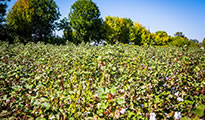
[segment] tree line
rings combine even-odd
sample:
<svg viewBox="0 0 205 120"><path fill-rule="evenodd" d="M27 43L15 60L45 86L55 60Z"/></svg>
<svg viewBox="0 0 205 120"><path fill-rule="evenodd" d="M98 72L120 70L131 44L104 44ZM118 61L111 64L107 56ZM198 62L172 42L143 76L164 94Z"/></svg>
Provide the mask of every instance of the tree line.
<svg viewBox="0 0 205 120"><path fill-rule="evenodd" d="M176 32L173 37L169 35L164 31L158 31L154 33L150 32L146 27L137 22L133 22L130 18L121 18L117 16L106 16L104 21L102 18L98 6L91 0L77 0L71 7L70 12L67 17L63 18L60 22L56 22L60 19L60 12L58 6L54 0L17 0L17 1L9 12L7 16L6 15L7 2L11 0L5 0L0 3L1 8L0 19L0 36L1 40L8 41L11 43L14 43L18 41L25 43L42 41L46 43L61 44L65 44L66 41L69 41L78 44L84 41L85 43L89 42L93 42L98 43L103 40L109 44L122 43L126 44L145 45L155 45L160 46L171 45L180 47L185 45L195 47L205 46L205 37L201 45L198 40L192 40L188 38L181 32ZM55 35L56 30L63 30L63 36L61 37Z"/></svg>

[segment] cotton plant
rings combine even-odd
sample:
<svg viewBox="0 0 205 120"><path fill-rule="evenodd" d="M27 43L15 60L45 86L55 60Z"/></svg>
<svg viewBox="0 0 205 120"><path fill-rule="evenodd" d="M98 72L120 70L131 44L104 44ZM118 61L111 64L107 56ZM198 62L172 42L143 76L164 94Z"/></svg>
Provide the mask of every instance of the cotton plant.
<svg viewBox="0 0 205 120"><path fill-rule="evenodd" d="M52 120L56 118L54 115L49 118L51 120Z"/></svg>
<svg viewBox="0 0 205 120"><path fill-rule="evenodd" d="M152 112L150 114L149 120L156 120L156 113Z"/></svg>
<svg viewBox="0 0 205 120"><path fill-rule="evenodd" d="M181 112L175 112L174 117L176 120L178 120L182 117Z"/></svg>
<svg viewBox="0 0 205 120"><path fill-rule="evenodd" d="M176 99L180 102L183 102L185 100L183 98L179 97Z"/></svg>
<svg viewBox="0 0 205 120"><path fill-rule="evenodd" d="M125 114L126 110L126 108L122 108L120 111L121 114Z"/></svg>

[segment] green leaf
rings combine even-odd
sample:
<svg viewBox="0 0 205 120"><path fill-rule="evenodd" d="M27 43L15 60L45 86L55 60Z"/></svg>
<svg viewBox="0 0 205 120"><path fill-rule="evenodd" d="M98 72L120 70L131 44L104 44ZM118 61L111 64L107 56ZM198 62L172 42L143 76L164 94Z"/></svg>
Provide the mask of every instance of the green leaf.
<svg viewBox="0 0 205 120"><path fill-rule="evenodd" d="M137 115L135 113L128 111L128 118L132 118L130 117Z"/></svg>
<svg viewBox="0 0 205 120"><path fill-rule="evenodd" d="M189 120L189 118L187 117L183 117L179 120Z"/></svg>
<svg viewBox="0 0 205 120"><path fill-rule="evenodd" d="M113 71L117 71L115 70L118 68L114 67L112 69Z"/></svg>
<svg viewBox="0 0 205 120"><path fill-rule="evenodd" d="M192 113L196 113L195 114L199 116L197 117L201 117L205 115L204 114L205 105L201 104L199 105L192 110Z"/></svg>
<svg viewBox="0 0 205 120"><path fill-rule="evenodd" d="M4 95L3 98L3 100L7 100L7 95Z"/></svg>
<svg viewBox="0 0 205 120"><path fill-rule="evenodd" d="M100 107L103 109L107 109L108 105L105 103L101 103Z"/></svg>
<svg viewBox="0 0 205 120"><path fill-rule="evenodd" d="M38 76L34 79L39 80L40 80L41 76Z"/></svg>
<svg viewBox="0 0 205 120"><path fill-rule="evenodd" d="M47 109L49 109L51 106L51 104L46 102L47 103L44 103L41 105Z"/></svg>
<svg viewBox="0 0 205 120"><path fill-rule="evenodd" d="M112 87L110 91L111 91L111 95L112 93L113 95L117 93L116 87Z"/></svg>
<svg viewBox="0 0 205 120"><path fill-rule="evenodd" d="M37 118L35 119L37 120L46 120L46 118L39 117Z"/></svg>
<svg viewBox="0 0 205 120"><path fill-rule="evenodd" d="M127 103L124 101L126 100L122 98L118 98L117 101L117 103L121 105Z"/></svg>

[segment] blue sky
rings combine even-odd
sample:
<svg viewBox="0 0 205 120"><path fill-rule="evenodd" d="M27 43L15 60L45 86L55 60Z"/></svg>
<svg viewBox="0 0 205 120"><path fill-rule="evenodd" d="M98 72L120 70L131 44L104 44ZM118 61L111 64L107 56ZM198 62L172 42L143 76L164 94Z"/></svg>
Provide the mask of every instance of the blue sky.
<svg viewBox="0 0 205 120"><path fill-rule="evenodd" d="M138 22L144 26L152 32L155 32L159 30L166 31L168 34L173 36L175 32L183 32L188 38L192 39L196 39L200 41L202 41L205 36L205 0L93 0L93 2L95 2L99 8L101 12L101 16L104 18L109 15L110 16L116 16L130 18L134 21ZM61 14L61 18L66 17L68 17L68 15L71 5L77 0L55 0L59 7ZM10 9L16 0L10 0L12 1L8 4ZM57 34L61 35L61 32L57 32Z"/></svg>

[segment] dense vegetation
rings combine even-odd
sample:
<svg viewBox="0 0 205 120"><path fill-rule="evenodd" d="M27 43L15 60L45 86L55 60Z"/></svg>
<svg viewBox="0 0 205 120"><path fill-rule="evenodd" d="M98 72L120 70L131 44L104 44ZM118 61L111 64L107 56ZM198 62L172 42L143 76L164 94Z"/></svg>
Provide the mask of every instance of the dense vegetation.
<svg viewBox="0 0 205 120"><path fill-rule="evenodd" d="M92 118L107 118L140 119L156 118L159 119L177 119L177 117L191 117L200 118L204 117L205 91L205 65L204 67L205 58L204 49L196 49L185 47L181 48L171 47L152 47L128 45L122 45L90 46L87 44L81 44L78 46L71 44L61 46L57 46L49 44L45 45L41 43L35 44L34 43L9 45L8 43L1 42L0 47L0 82L1 86L0 90L1 118L12 116L19 119L38 118L50 118L54 119L75 118L83 119Z"/></svg>
<svg viewBox="0 0 205 120"><path fill-rule="evenodd" d="M150 32L146 27L128 18L121 18L117 16L107 16L104 21L100 16L100 11L97 5L91 0L77 0L71 7L68 17L56 22L59 18L60 14L58 6L54 0L18 0L6 16L7 2L11 0L0 1L0 86L0 119L105 119L148 119L152 120L161 119L183 119L188 120L191 118L199 120L205 117L204 113L205 107L205 53L205 37L202 43L197 40L192 40L186 37L182 32L178 32L173 36L168 35L165 31L160 30L154 33ZM91 42L97 43L105 41L106 46L89 46ZM54 30L62 30L64 35L61 37L54 35Z"/></svg>
<svg viewBox="0 0 205 120"><path fill-rule="evenodd" d="M60 15L58 8L54 0L18 0L9 12L7 18L7 22L8 26L12 29L14 33L18 35L21 42L27 43L29 41L43 41L48 42L48 38L51 36L52 32L55 28L55 21L59 19L59 15Z"/></svg>
<svg viewBox="0 0 205 120"><path fill-rule="evenodd" d="M154 33L152 33L145 27L139 23L133 21L129 18L121 18L117 16L107 16L104 21L100 16L101 14L99 9L97 5L91 0L77 0L71 7L69 15L68 13L68 18L64 18L58 22L60 14L58 6L54 0L17 0L17 1L9 12L6 18L6 22L4 18L6 11L6 4L0 4L2 6L0 15L1 19L0 24L1 22L1 30L0 39L4 41L8 41L11 43L15 43L18 41L25 43L25 44L31 41L35 42L42 41L46 43L59 44L65 44L67 40L75 44L79 44L82 42L93 42L98 43L104 40L108 44L122 43L140 45L148 45L165 46L169 45L174 46L181 47L185 45L191 47L199 47L203 46L205 41L200 44L198 40L193 40L186 37L182 32L178 32L173 36L168 35L165 31L160 30ZM57 36L54 34L56 30L63 30L63 36L61 37Z"/></svg>

